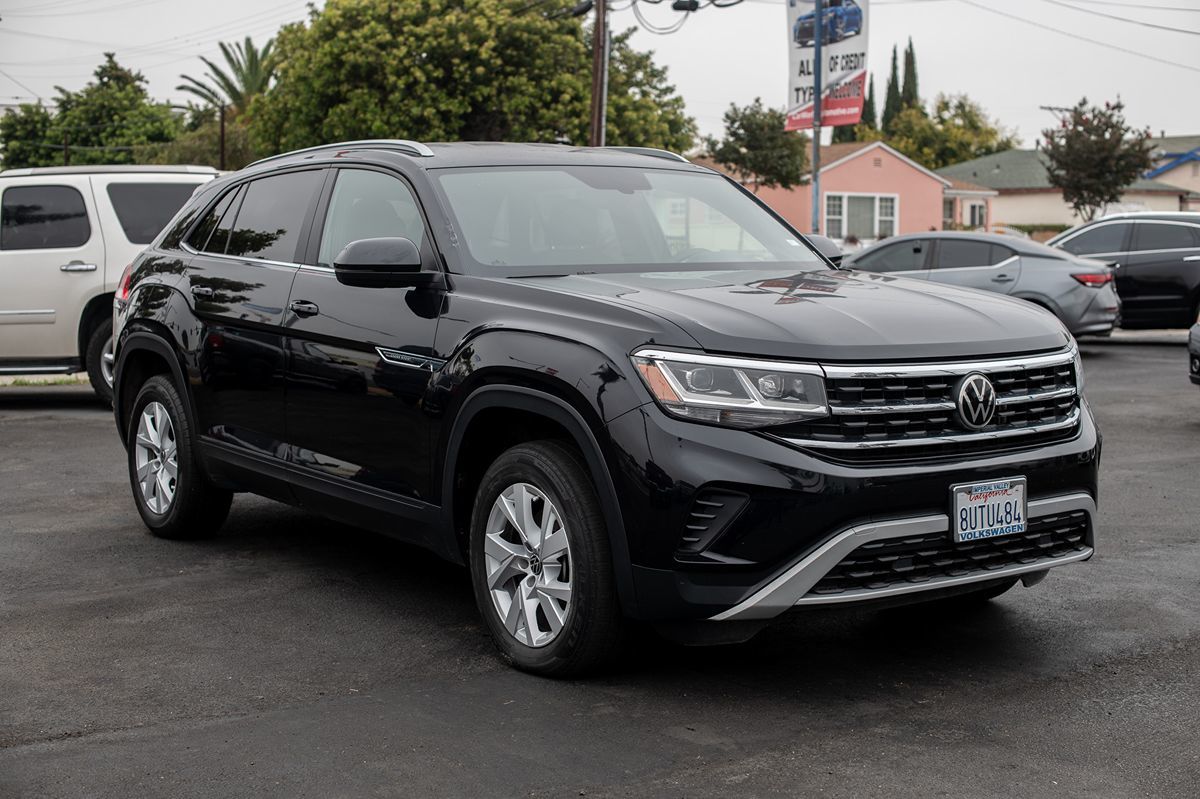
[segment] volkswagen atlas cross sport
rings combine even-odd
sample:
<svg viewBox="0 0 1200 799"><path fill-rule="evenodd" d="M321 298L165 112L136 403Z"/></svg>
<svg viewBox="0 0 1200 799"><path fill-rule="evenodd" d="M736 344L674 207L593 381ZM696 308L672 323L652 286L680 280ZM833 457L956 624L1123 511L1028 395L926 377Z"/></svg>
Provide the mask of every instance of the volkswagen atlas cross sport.
<svg viewBox="0 0 1200 799"><path fill-rule="evenodd" d="M411 542L468 567L480 613L502 656L521 669L560 676L595 667L612 655L631 618L688 643L740 642L783 612L839 605L927 600L968 604L1041 579L1051 567L1087 559L1093 551L1100 439L1087 403L1076 345L1054 316L1022 300L892 276L838 270L778 215L726 177L665 152L518 144L426 144L390 140L341 143L277 156L206 184L127 271L117 290L115 411L138 511L151 533L172 539L211 535L225 521L234 492L252 492Z"/></svg>

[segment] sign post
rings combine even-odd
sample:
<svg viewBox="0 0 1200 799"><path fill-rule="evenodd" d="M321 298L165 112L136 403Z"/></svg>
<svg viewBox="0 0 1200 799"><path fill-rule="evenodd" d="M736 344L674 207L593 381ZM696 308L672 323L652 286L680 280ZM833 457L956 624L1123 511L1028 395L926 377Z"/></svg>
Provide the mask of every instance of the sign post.
<svg viewBox="0 0 1200 799"><path fill-rule="evenodd" d="M821 234L820 223L820 160L822 95L822 48L824 7L821 0L815 0L814 16L818 23L818 31L813 43L813 95L815 99L812 114L812 197L811 234Z"/></svg>

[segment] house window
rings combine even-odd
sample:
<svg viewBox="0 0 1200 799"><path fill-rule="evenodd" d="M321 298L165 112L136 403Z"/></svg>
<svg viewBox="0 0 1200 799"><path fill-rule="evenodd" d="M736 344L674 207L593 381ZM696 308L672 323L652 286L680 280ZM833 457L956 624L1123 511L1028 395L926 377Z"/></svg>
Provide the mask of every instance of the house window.
<svg viewBox="0 0 1200 799"><path fill-rule="evenodd" d="M844 227L844 208L843 197L839 195L826 195L826 216L825 223L826 235L835 239L842 239Z"/></svg>
<svg viewBox="0 0 1200 799"><path fill-rule="evenodd" d="M952 198L945 198L943 201L943 217L942 226L944 230L952 230L955 224L955 200Z"/></svg>
<svg viewBox="0 0 1200 799"><path fill-rule="evenodd" d="M986 208L985 204L975 203L970 205L970 226L973 228L986 227L987 223L986 212Z"/></svg>
<svg viewBox="0 0 1200 799"><path fill-rule="evenodd" d="M861 240L872 240L895 235L897 228L897 199L894 195L836 194L826 194L825 199L825 234L831 238L840 239L853 236Z"/></svg>

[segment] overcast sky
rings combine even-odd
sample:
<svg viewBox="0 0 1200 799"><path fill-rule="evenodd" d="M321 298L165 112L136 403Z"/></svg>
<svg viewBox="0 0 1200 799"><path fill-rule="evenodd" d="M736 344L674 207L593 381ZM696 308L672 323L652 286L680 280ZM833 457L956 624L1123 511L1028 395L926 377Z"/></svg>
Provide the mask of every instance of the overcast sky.
<svg viewBox="0 0 1200 799"><path fill-rule="evenodd" d="M1130 123L1170 134L1200 134L1200 0L874 0L871 5L870 56L880 107L893 44L903 45L911 35L917 50L921 95L929 101L938 93L967 93L1030 146L1052 118L1039 105L1070 105L1085 95L1091 100L1124 99ZM198 54L216 55L216 42L249 35L265 40L281 23L304 18L307 4L299 0L0 0L0 103L22 102L32 95L52 97L56 83L75 90L84 84L105 50L115 50L120 61L145 73L154 97L181 102L186 97L175 90L181 72L203 73ZM640 29L633 39L636 47L655 50L704 133L720 133L722 113L730 102L743 104L758 96L771 106L785 104L788 35L785 0L747 0L731 8L707 7L692 15L679 32L661 37ZM643 7L650 22L665 25L679 18L668 3ZM629 8L613 13L615 31L637 25ZM1145 25L1098 17L1098 13L1131 18ZM1093 43L1072 38L1065 33L1101 42ZM629 0L609 0L621 7Z"/></svg>

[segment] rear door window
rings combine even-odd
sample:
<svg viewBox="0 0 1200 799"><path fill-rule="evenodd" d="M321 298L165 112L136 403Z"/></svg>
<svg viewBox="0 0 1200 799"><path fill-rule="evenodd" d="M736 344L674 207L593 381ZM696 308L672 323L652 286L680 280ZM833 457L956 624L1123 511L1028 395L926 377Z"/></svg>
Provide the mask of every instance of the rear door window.
<svg viewBox="0 0 1200 799"><path fill-rule="evenodd" d="M1086 255L1124 252L1126 236L1129 226L1129 224L1109 224L1099 225L1083 232L1061 244L1061 248L1075 255Z"/></svg>
<svg viewBox="0 0 1200 799"><path fill-rule="evenodd" d="M198 183L109 183L107 193L126 238L132 244L149 244L193 194Z"/></svg>
<svg viewBox="0 0 1200 799"><path fill-rule="evenodd" d="M1133 251L1188 249L1200 247L1200 227L1183 224L1140 222L1135 227Z"/></svg>
<svg viewBox="0 0 1200 799"><path fill-rule="evenodd" d="M4 189L0 208L0 250L19 250L77 248L87 243L92 235L84 199L78 190L69 186L21 186Z"/></svg>
<svg viewBox="0 0 1200 799"><path fill-rule="evenodd" d="M296 263L300 234L310 207L321 184L323 171L313 170L271 176L250 182L247 186L225 250L229 255L289 263Z"/></svg>
<svg viewBox="0 0 1200 799"><path fill-rule="evenodd" d="M941 239L938 244L938 251L934 267L943 269L992 266L1009 257L1013 252L1006 247L983 241L951 239Z"/></svg>
<svg viewBox="0 0 1200 799"><path fill-rule="evenodd" d="M853 262L853 268L876 272L916 271L923 268L930 241L923 239L913 239L881 246L865 253Z"/></svg>

